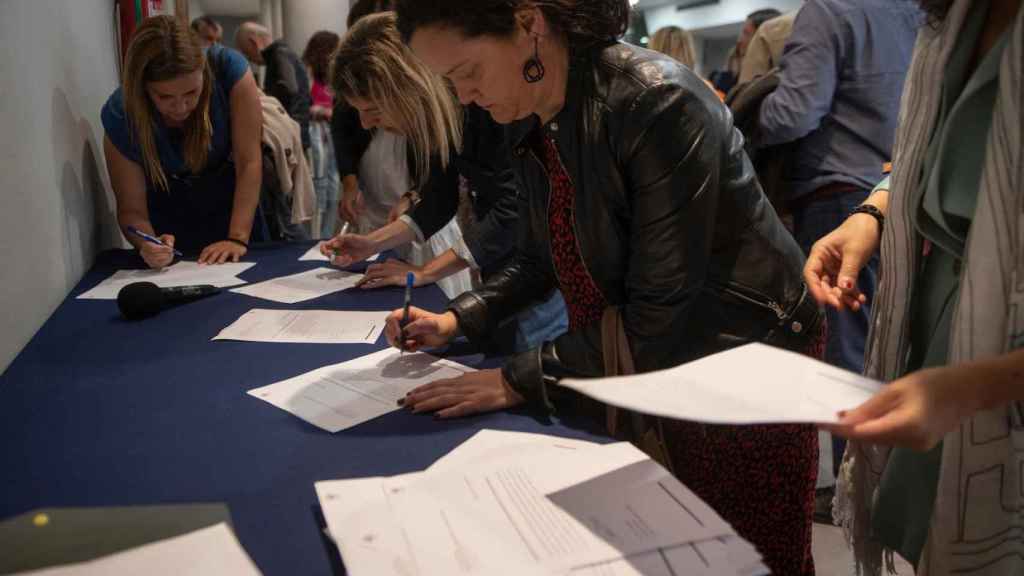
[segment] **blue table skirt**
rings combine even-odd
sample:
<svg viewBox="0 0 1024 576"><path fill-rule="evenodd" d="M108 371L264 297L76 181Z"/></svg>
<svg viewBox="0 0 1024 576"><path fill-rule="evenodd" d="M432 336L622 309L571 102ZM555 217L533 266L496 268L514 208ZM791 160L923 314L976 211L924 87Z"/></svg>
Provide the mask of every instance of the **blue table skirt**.
<svg viewBox="0 0 1024 576"><path fill-rule="evenodd" d="M333 435L246 394L246 390L279 381L322 366L355 358L385 348L383 338L375 345L302 345L210 341L217 333L251 308L389 310L401 307L403 294L399 288L367 292L351 290L290 306L228 292L174 309L138 323L121 320L115 302L73 299L118 269L142 267L141 259L127 251L103 253L97 263L0 378L0 520L38 507L111 506L211 502L226 502L241 543L265 574L339 574L342 570L333 547L325 538L313 483L320 480L399 474L422 469L483 428L537 432L606 442L583 429L556 423L543 423L525 413L496 413L440 423L429 416L397 412ZM251 283L326 265L296 260L311 244L254 249L245 260L259 263L241 276ZM436 286L416 289L413 303L427 309L442 311L447 300ZM475 367L497 367L497 359L450 357Z"/></svg>

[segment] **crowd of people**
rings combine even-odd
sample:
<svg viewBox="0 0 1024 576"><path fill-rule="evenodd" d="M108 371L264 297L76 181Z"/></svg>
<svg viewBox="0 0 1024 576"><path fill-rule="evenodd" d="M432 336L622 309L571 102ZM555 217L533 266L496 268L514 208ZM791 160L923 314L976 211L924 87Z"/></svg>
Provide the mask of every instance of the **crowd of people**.
<svg viewBox="0 0 1024 576"><path fill-rule="evenodd" d="M897 552L923 574L1024 574L1022 443L1024 439L1024 355L1021 335L1024 262L1022 129L1024 18L1020 0L807 0L797 12L762 10L749 15L726 69L702 79L694 36L678 26L655 31L650 50L623 43L631 11L629 0L362 0L353 5L345 34L315 33L301 55L256 22L240 26L233 49L222 46L222 28L210 17L186 25L168 16L143 22L128 50L123 83L102 109L105 152L120 224L160 237L166 247L127 237L153 269L169 265L175 248L210 264L243 258L253 240L324 238L323 251L342 267L389 249L400 257L368 267L363 289L402 284L410 271L419 285L439 283L452 298L441 314L412 308L406 325L397 311L388 319L387 340L408 350L443 347L457 337L504 359L504 367L428 384L405 397L404 407L448 418L520 406L542 417L556 413L592 418L612 436L635 443L668 468L757 547L774 574L813 575L812 539L820 428L832 433L836 494L830 515L848 531L859 571L879 575ZM814 357L887 383L875 397L830 425L720 426L628 415L553 385L561 379L610 376L668 368L749 342L761 342ZM249 65L265 67L261 89Z"/></svg>

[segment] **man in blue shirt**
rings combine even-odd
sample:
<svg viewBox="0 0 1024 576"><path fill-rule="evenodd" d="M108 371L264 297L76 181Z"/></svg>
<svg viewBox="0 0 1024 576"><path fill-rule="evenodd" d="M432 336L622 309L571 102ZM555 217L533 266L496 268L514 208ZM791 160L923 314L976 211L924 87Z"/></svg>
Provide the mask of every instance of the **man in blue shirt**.
<svg viewBox="0 0 1024 576"><path fill-rule="evenodd" d="M908 0L808 0L800 11L782 56L779 88L765 99L760 110L761 146L796 143L787 174L788 199L794 214L795 236L807 253L816 241L839 226L883 178L883 165L890 161L899 111L899 104L918 29L923 21L916 4ZM827 310L829 333L825 357L829 363L860 373L863 368L864 347L869 324L869 305L856 312ZM877 256L858 278L859 288L871 301L876 282ZM842 456L843 443L833 442L835 469Z"/></svg>

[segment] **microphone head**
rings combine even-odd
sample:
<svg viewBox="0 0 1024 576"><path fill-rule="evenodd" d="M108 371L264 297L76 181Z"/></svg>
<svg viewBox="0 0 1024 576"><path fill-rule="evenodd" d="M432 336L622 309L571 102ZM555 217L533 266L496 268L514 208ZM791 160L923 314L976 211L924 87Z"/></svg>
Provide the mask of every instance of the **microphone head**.
<svg viewBox="0 0 1024 576"><path fill-rule="evenodd" d="M117 300L120 311L125 318L131 320L143 319L156 315L162 309L164 302L164 295L158 286L150 282L137 282L125 286L119 291Z"/></svg>

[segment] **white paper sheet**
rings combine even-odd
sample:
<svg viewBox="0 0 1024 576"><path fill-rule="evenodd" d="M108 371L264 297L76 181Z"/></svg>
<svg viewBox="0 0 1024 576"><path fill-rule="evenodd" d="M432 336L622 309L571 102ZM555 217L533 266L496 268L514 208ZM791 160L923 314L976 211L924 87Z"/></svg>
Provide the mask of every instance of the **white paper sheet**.
<svg viewBox="0 0 1024 576"><path fill-rule="evenodd" d="M22 576L133 576L143 574L150 576L208 575L260 575L259 571L226 524L221 523L191 533L149 544L133 549L89 561L22 573Z"/></svg>
<svg viewBox="0 0 1024 576"><path fill-rule="evenodd" d="M559 383L607 404L642 413L677 419L722 424L796 423L836 423L840 411L855 408L875 394L882 384L802 355L760 344L750 344L667 370L625 377L579 380L567 379Z"/></svg>
<svg viewBox="0 0 1024 576"><path fill-rule="evenodd" d="M766 576L770 573L761 563L762 558L753 546L740 538L734 536L661 549L609 562L587 566L572 570L572 576Z"/></svg>
<svg viewBox="0 0 1024 576"><path fill-rule="evenodd" d="M306 252L306 253L298 259L301 261L318 261L329 262L330 258L321 253L320 248L323 243L319 243ZM378 260L381 255L378 253L363 260L366 262L372 262Z"/></svg>
<svg viewBox="0 0 1024 576"><path fill-rule="evenodd" d="M354 360L318 369L278 383L250 390L249 394L291 413L308 422L332 433L354 426L398 409L397 402L414 388L440 379L453 378L475 371L468 367L423 353L402 353L394 349L387 349Z"/></svg>
<svg viewBox="0 0 1024 576"><path fill-rule="evenodd" d="M228 340L258 342L332 344L375 344L382 332L389 312L326 311L320 310L280 310L252 309L219 333L213 340Z"/></svg>
<svg viewBox="0 0 1024 576"><path fill-rule="evenodd" d="M351 574L413 575L424 574L486 574L516 566L519 574L560 574L660 549L735 535L726 523L656 463L628 444L613 444L560 453L520 450L517 456L464 466L457 471L417 473L394 477L320 482L315 485L330 531Z"/></svg>
<svg viewBox="0 0 1024 576"><path fill-rule="evenodd" d="M292 304L310 300L354 287L364 275L328 268L319 268L297 274L281 277L232 290L234 292L281 303Z"/></svg>
<svg viewBox="0 0 1024 576"><path fill-rule="evenodd" d="M196 262L188 261L181 261L159 271L151 270L120 270L90 290L78 296L78 299L116 299L119 291L125 286L137 282L150 282L160 287L171 287L195 285L211 285L222 288L241 285L247 282L236 277L255 265L255 263L227 263L219 265L200 265Z"/></svg>
<svg viewBox="0 0 1024 576"><path fill-rule="evenodd" d="M542 434L485 429L478 432L466 441L436 461L427 469L432 472L458 471L463 468L484 463L490 460L514 458L524 453L537 454L543 451L549 451L553 453L566 453L599 446L597 443Z"/></svg>

